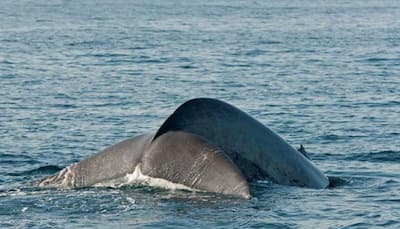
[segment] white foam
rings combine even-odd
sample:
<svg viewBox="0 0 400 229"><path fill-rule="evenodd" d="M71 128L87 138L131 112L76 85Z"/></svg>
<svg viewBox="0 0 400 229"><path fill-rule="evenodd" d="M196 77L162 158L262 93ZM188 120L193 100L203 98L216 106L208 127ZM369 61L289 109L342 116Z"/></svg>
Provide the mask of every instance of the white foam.
<svg viewBox="0 0 400 229"><path fill-rule="evenodd" d="M0 190L0 197L16 196L23 196L27 195L27 193L19 189L14 189L16 190Z"/></svg>
<svg viewBox="0 0 400 229"><path fill-rule="evenodd" d="M67 188L71 188L75 187L75 174L73 170L76 166L77 163L73 163L60 171L54 175L47 177L39 182L38 185L40 187L54 187Z"/></svg>
<svg viewBox="0 0 400 229"><path fill-rule="evenodd" d="M155 178L145 175L141 172L141 164L138 164L135 168L134 172L125 176L121 178L115 179L105 182L98 183L93 186L100 187L120 187L125 185L138 184L147 185L149 186L162 188L172 190L180 190L199 191L182 184L173 183L173 182L160 178Z"/></svg>

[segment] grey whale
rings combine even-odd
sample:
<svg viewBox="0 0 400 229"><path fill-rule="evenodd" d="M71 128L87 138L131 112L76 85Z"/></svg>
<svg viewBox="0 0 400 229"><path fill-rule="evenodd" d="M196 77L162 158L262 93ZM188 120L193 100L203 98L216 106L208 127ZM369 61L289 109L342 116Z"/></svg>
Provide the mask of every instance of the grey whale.
<svg viewBox="0 0 400 229"><path fill-rule="evenodd" d="M75 188L92 186L109 181L113 182L137 171L144 176L164 180L196 190L226 194L246 198L250 197L249 182L259 179L268 179L281 185L291 185L310 188L326 188L329 184L328 178L303 154L291 146L277 134L246 113L230 104L216 99L206 98L196 98L183 103L168 117L155 134L146 134L127 139L112 146L87 159L69 166L55 174L44 178L38 181L38 185L44 187L52 187Z"/></svg>

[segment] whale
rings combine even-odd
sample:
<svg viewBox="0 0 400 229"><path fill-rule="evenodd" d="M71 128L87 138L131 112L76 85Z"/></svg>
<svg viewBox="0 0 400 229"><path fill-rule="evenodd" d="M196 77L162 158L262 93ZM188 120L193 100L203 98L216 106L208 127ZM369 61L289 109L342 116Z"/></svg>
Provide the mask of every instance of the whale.
<svg viewBox="0 0 400 229"><path fill-rule="evenodd" d="M275 132L242 110L226 102L211 98L195 98L183 103L166 119L155 133L136 136L115 144L86 159L68 166L57 173L41 179L36 183L41 187L76 188L95 186L131 183L145 183L151 185L156 185L224 194L249 199L251 196L250 183L259 180L269 180L277 184L319 189L329 187L328 177L316 167L306 154L304 148L297 150Z"/></svg>

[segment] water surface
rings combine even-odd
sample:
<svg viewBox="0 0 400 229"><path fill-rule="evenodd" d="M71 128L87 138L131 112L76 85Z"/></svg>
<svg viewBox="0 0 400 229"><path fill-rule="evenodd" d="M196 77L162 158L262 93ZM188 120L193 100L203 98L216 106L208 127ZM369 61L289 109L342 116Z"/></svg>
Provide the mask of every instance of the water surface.
<svg viewBox="0 0 400 229"><path fill-rule="evenodd" d="M400 227L400 94L398 89L400 84L400 3L396 1L174 1L84 1L4 0L0 5L0 228L78 228L142 227L157 228L197 227L340 228ZM303 143L317 167L338 181L336 188L317 190L283 186L261 181L252 185L252 200L242 200L214 194L164 190L145 187L93 188L73 190L39 189L28 185L30 181L48 175L69 164L83 159L116 142L138 134L156 131L164 120L179 104L193 97L213 97L229 102L244 110L278 133L295 147Z"/></svg>

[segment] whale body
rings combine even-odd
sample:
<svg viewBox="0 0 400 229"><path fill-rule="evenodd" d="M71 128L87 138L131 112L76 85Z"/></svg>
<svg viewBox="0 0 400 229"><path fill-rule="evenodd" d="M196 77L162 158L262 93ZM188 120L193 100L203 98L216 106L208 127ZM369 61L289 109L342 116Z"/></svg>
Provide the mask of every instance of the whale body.
<svg viewBox="0 0 400 229"><path fill-rule="evenodd" d="M246 198L250 197L249 182L261 179L267 179L282 185L292 185L310 188L326 188L329 184L329 180L311 161L300 152L291 146L277 134L247 114L234 106L219 100L207 98L197 98L185 102L174 111L161 126L155 134L146 134L127 139L112 146L87 159L69 166L55 174L38 181L39 186L48 187L76 188L93 186L104 183L123 183L126 179L152 178L170 182L191 189L226 194ZM133 178L128 174L137 174Z"/></svg>

